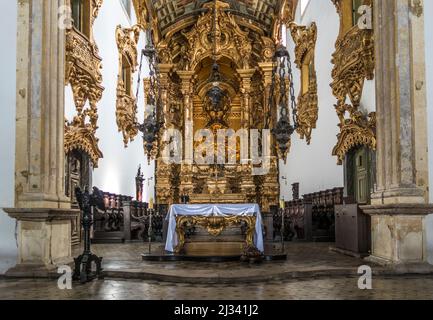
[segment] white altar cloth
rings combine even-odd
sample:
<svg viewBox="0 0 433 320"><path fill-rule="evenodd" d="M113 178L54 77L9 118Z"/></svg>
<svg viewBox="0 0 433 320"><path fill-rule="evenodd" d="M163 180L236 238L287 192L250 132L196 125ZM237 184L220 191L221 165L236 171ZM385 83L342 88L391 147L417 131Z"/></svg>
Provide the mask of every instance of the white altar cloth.
<svg viewBox="0 0 433 320"><path fill-rule="evenodd" d="M165 250L170 252L174 252L174 248L178 245L178 239L176 231L176 216L204 216L208 217L213 216L256 216L256 221L254 239L254 243L258 250L264 252L262 225L262 219L260 209L258 204L178 204L171 205L171 207L166 218L169 222L166 241Z"/></svg>

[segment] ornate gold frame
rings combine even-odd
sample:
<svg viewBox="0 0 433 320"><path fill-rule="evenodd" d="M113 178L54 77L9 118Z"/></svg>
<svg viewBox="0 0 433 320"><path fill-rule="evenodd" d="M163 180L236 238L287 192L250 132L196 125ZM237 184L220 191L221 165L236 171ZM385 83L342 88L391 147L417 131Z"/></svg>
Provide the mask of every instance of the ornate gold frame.
<svg viewBox="0 0 433 320"><path fill-rule="evenodd" d="M185 243L185 229L186 225L197 225L202 227L206 229L208 233L215 237L220 235L225 228L236 225L240 225L243 221L247 224L247 228L246 235L245 244L250 247L255 247L253 242L255 230L256 218L255 216L238 216L218 217L214 216L210 217L196 216L176 216L176 231L178 238L178 244L175 249L175 253L180 253L183 251Z"/></svg>
<svg viewBox="0 0 433 320"><path fill-rule="evenodd" d="M70 84L72 89L74 101L77 113L71 122L65 121L65 132L64 145L65 153L68 153L75 149L84 151L89 155L94 167L97 167L98 161L103 155L98 146L98 139L96 135L98 115L97 112L97 104L100 100L103 93L101 67L102 69L102 60L98 54L98 48L90 31L90 39L73 27L66 31L65 84ZM103 1L101 0L91 0L91 26L93 25ZM90 107L84 107L88 101Z"/></svg>
<svg viewBox="0 0 433 320"><path fill-rule="evenodd" d="M136 99L133 95L132 90L132 76L136 69L138 64L137 59L138 58L137 45L139 38L141 26L137 25L130 28L123 28L119 25L116 29L115 35L119 56L119 69L117 87L116 116L116 120L119 132L122 132L124 145L127 147L128 143L133 141L138 134L137 123L137 108ZM131 64L131 91L129 95L127 92L122 77L123 61L125 57Z"/></svg>
<svg viewBox="0 0 433 320"><path fill-rule="evenodd" d="M342 164L347 153L352 148L359 145L364 145L374 150L376 149L376 116L375 112L365 115L359 109L365 79L372 80L374 77L374 69L375 65L374 56L374 34L373 30L364 29L360 30L358 26L350 27L347 9L348 5L347 0L332 0L336 7L340 17L340 33L336 43L336 49L332 60L334 67L332 74L333 81L331 85L333 91L333 95L337 98L337 103L335 106L340 122L339 124L340 130L337 143L333 150L333 155L338 156L338 164ZM371 5L372 0L365 0L364 4ZM348 96L351 104L345 103Z"/></svg>
<svg viewBox="0 0 433 320"><path fill-rule="evenodd" d="M295 62L298 68L301 72L301 84L300 93L298 99L298 120L299 126L297 131L302 139L306 138L307 144L311 144L312 132L316 127L318 116L318 104L317 83L317 79L315 67L315 49L317 38L317 25L313 22L309 27L303 26L299 26L293 22L288 25L295 44L295 54L296 58ZM305 79L303 77L303 66L307 63L312 64L313 68L313 72L308 77L308 88L304 93L303 88Z"/></svg>

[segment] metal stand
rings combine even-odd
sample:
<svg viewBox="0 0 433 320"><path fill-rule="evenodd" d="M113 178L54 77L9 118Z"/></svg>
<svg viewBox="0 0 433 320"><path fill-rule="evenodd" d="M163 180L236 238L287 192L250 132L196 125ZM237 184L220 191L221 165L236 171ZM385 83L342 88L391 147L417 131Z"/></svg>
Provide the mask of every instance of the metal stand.
<svg viewBox="0 0 433 320"><path fill-rule="evenodd" d="M93 188L93 195L89 193L87 187L83 193L80 188L76 188L75 190L77 201L82 212L82 217L81 221L84 233L84 253L77 258L74 258L75 266L73 276L73 280L78 280L82 283L90 282L96 278L100 279L103 278L101 264L103 258L97 256L91 252L90 245L91 247L90 238L90 230L93 223L92 212L92 207L97 207L103 211L105 207L102 193L97 188ZM92 261L96 266L96 270L92 271Z"/></svg>
<svg viewBox="0 0 433 320"><path fill-rule="evenodd" d="M149 209L149 219L148 236L148 249L150 255L151 253L151 248L152 226L152 216L153 218L154 209Z"/></svg>
<svg viewBox="0 0 433 320"><path fill-rule="evenodd" d="M285 223L285 218L284 220L285 214L285 209L282 209L281 207L281 215L282 219L281 228L280 234L281 233L281 249L284 254L285 251L284 235Z"/></svg>

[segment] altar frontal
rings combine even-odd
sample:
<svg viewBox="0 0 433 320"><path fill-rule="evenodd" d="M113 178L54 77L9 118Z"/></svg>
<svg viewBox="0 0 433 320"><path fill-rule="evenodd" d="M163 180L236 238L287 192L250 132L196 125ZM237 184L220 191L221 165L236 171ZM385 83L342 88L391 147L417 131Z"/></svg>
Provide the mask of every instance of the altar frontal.
<svg viewBox="0 0 433 320"><path fill-rule="evenodd" d="M262 219L259 204L187 204L183 205L179 204L175 204L170 206L169 212L167 216L168 224L167 238L165 248L167 252L181 253L185 244L185 229L187 224L198 225L205 228L211 235L216 237L220 235L225 228L234 225L240 225L243 221L247 226L245 242L245 246L253 246L261 252L264 252L262 225Z"/></svg>

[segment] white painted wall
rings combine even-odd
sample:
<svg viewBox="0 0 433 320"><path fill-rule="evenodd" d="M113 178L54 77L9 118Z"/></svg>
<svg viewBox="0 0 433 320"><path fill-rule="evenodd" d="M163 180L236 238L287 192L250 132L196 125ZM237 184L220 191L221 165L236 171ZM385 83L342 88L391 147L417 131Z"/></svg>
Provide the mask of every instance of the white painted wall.
<svg viewBox="0 0 433 320"><path fill-rule="evenodd" d="M433 151L433 57L433 36L432 32L433 28L433 21L431 18L433 14L433 1L429 0L424 1L425 33L426 65L427 77L426 81L427 89L427 104L428 114L429 144L428 148ZM430 264L433 264L433 215L428 216L426 221L427 239L427 245L428 259ZM433 155L429 153L429 170L430 202L433 202Z"/></svg>
<svg viewBox="0 0 433 320"><path fill-rule="evenodd" d="M102 98L98 104L98 125L97 136L99 140L99 146L105 157L99 161L99 167L94 170L93 177L93 185L108 192L135 196L135 176L139 165L141 163L145 178L154 177L154 162L149 167L143 151L142 140L140 134L125 150L122 133L118 131L115 114L116 106L116 92L118 69L118 51L115 36L116 26L129 27L134 24L136 19L133 12L131 22L127 16L119 0L104 1L94 25L94 37L99 49L99 54L102 59L102 71L104 91ZM71 90L68 86L66 90L66 112L70 120L74 113L74 108ZM145 201L154 196L154 178L148 183L146 179L143 197ZM139 96L139 121L143 120L143 85L141 84ZM144 47L144 34L140 36L139 51ZM133 92L135 96L137 79L133 83ZM148 74L144 67L142 78Z"/></svg>
<svg viewBox="0 0 433 320"><path fill-rule="evenodd" d="M15 122L16 88L16 56L17 8L17 1L0 1L0 12L2 12L2 17L0 20L0 37L2 40L2 50L0 50L0 69L2 72L0 79L0 107L2 111L2 115L0 121L0 208L10 207L14 207L14 173L15 151ZM6 270L15 265L17 256L17 246L15 238L15 220L9 218L5 212L0 209L0 274L3 274Z"/></svg>

